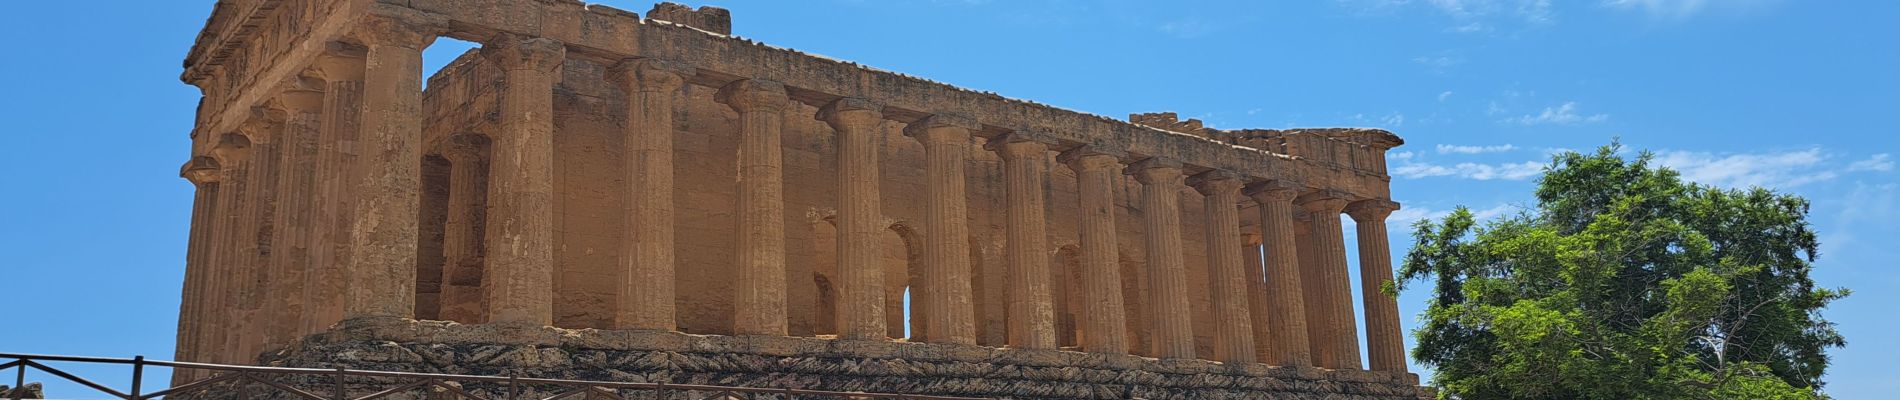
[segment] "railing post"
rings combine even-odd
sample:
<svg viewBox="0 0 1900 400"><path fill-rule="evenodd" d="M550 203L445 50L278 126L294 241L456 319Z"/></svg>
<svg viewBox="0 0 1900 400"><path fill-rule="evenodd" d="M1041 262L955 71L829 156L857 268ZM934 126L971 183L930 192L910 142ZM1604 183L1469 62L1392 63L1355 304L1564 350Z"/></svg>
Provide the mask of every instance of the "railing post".
<svg viewBox="0 0 1900 400"><path fill-rule="evenodd" d="M335 400L348 400L345 378L346 380L345 368L341 367L337 367L335 380L334 391Z"/></svg>
<svg viewBox="0 0 1900 400"><path fill-rule="evenodd" d="M26 363L27 359L23 358L19 358L20 364L16 366L17 371L15 384L8 394L8 399L19 400L23 399L25 392L24 388L26 371L28 367Z"/></svg>
<svg viewBox="0 0 1900 400"><path fill-rule="evenodd" d="M514 400L519 399L520 391L516 373L511 371L508 378L509 382L509 399Z"/></svg>
<svg viewBox="0 0 1900 400"><path fill-rule="evenodd" d="M140 355L133 358L133 365L132 380L128 400L140 400L142 378L145 360L144 356Z"/></svg>

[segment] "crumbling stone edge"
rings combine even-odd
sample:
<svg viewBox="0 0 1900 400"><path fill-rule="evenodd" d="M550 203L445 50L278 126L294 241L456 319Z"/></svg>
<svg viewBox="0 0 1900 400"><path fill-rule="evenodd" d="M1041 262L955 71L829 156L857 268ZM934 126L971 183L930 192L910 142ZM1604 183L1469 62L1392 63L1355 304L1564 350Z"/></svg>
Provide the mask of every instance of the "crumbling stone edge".
<svg viewBox="0 0 1900 400"><path fill-rule="evenodd" d="M1051 350L1010 349L945 344L846 340L803 337L699 335L675 332L568 329L535 326L467 325L452 322L378 319L345 321L330 330L306 337L291 347L261 356L268 366L362 369L476 375L506 375L621 382L649 382L983 397L1034 398L1128 398L1219 399L1232 398L1418 399L1436 397L1432 390L1419 386L1416 374L1267 366L1258 364L1230 365L1212 361L1164 359Z"/></svg>

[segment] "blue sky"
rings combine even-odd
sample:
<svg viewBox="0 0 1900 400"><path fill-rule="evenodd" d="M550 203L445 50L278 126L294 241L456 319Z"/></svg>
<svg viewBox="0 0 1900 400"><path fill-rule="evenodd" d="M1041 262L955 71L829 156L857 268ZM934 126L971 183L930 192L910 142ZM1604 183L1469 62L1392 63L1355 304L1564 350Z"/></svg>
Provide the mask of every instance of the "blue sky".
<svg viewBox="0 0 1900 400"><path fill-rule="evenodd" d="M1392 154L1395 199L1405 204L1393 224L1444 214L1459 204L1492 216L1526 205L1539 168L1551 150L1593 148L1619 136L1628 147L1658 151L1659 159L1701 182L1732 187L1759 185L1804 195L1815 201L1811 219L1823 235L1817 281L1857 292L1825 312L1846 336L1850 346L1835 351L1827 391L1843 399L1879 398L1900 391L1900 379L1887 366L1900 355L1900 326L1891 309L1900 302L1900 277L1881 267L1900 257L1899 134L1888 120L1900 109L1899 2L1758 0L1324 0L1300 2L1192 1L1145 3L1128 1L844 0L793 2L733 0L708 3L733 9L736 34L770 43L1060 107L1118 117L1134 112L1175 111L1221 128L1363 126L1391 129L1410 142ZM0 8L0 32L14 41L0 62L5 91L0 97L0 169L9 172L0 195L0 281L7 285L0 351L170 358L191 191L176 169L185 158L198 91L177 81L182 58L210 9L210 1L12 2ZM469 45L445 40L427 53L431 66L445 63ZM1400 299L1409 329L1427 293L1412 290ZM1409 228L1393 227L1395 256L1407 249ZM651 2L606 1L621 8L644 12ZM101 377L126 376L122 369L89 369ZM57 385L55 395L80 395L73 385Z"/></svg>

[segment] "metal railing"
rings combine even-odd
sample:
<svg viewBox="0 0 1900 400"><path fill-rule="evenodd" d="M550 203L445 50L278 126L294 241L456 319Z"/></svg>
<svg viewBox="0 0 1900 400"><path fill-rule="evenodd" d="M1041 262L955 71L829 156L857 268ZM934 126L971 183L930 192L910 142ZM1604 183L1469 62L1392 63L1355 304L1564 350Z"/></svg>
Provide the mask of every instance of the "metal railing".
<svg viewBox="0 0 1900 400"><path fill-rule="evenodd" d="M141 356L130 359L0 353L0 377L9 369L16 368L12 393L0 393L0 398L16 400L23 396L28 369L34 369L122 400L141 400L242 390L255 395L257 390L305 400L375 400L401 394L427 391L430 399L489 400L632 399L626 392L635 392L641 398L718 400L723 399L886 399L909 400L978 400L978 398L811 390L783 388L758 388L681 384L612 382L504 376L458 375L365 370L270 367L153 360ZM129 391L124 392L43 363L60 362L127 365L132 369ZM144 392L144 374L148 367L170 367L175 374L191 371L205 372L205 377L187 381L155 391ZM492 393L484 396L467 386L487 386ZM303 384L283 382L298 378L314 378ZM376 391L360 396L350 392Z"/></svg>

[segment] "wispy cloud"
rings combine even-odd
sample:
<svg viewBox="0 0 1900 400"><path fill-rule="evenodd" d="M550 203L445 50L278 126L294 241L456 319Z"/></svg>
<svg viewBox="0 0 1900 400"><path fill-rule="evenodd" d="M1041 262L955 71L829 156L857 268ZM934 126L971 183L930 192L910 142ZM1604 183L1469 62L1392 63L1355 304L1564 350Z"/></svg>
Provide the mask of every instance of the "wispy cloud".
<svg viewBox="0 0 1900 400"><path fill-rule="evenodd" d="M1511 24L1543 25L1555 21L1555 14L1551 0L1335 0L1336 4L1352 13L1360 15L1389 15L1412 9L1423 9L1449 18L1455 22L1445 30L1460 33L1476 33L1493 31L1494 25Z"/></svg>
<svg viewBox="0 0 1900 400"><path fill-rule="evenodd" d="M1886 172L1893 171L1895 167L1895 161L1891 159L1891 155L1887 153L1876 154L1867 159L1854 162L1848 166L1847 170L1851 172L1866 171Z"/></svg>
<svg viewBox="0 0 1900 400"><path fill-rule="evenodd" d="M1735 11L1744 12L1759 9L1779 2L1779 0L1605 0L1601 3L1608 8L1641 12L1653 17L1668 19L1683 19L1711 11Z"/></svg>
<svg viewBox="0 0 1900 400"><path fill-rule="evenodd" d="M1816 182L1831 180L1839 176L1838 172L1825 167L1824 162L1828 157L1819 147L1802 150L1765 153L1723 154L1686 151L1666 151L1655 154L1658 164L1680 171L1684 179L1705 184L1729 187L1745 187L1756 186L1768 188L1788 189Z"/></svg>
<svg viewBox="0 0 1900 400"><path fill-rule="evenodd" d="M1412 61L1417 64L1424 66L1435 72L1442 72L1466 63L1466 58L1449 52L1443 52L1434 55L1414 57Z"/></svg>
<svg viewBox="0 0 1900 400"><path fill-rule="evenodd" d="M1388 225L1408 226L1420 220L1437 220L1449 215L1454 209L1436 209L1431 207L1406 205L1391 214L1387 220ZM1487 208L1479 209L1470 209L1475 219L1481 221L1490 219L1515 212L1522 207L1510 204L1498 204Z"/></svg>
<svg viewBox="0 0 1900 400"><path fill-rule="evenodd" d="M1517 147L1510 144L1481 146L1467 145L1453 145L1440 144L1435 147L1439 154L1476 154L1506 152L1517 149Z"/></svg>
<svg viewBox="0 0 1900 400"><path fill-rule="evenodd" d="M1478 180L1524 180L1541 174L1544 163L1532 161L1516 163L1486 164L1468 162L1448 165L1425 163L1408 163L1402 164L1392 170L1392 174L1406 178L1449 177Z"/></svg>
<svg viewBox="0 0 1900 400"><path fill-rule="evenodd" d="M1183 39L1191 39L1205 36L1218 30L1218 26L1206 20L1195 18L1188 18L1168 21L1161 23L1156 29L1172 37Z"/></svg>
<svg viewBox="0 0 1900 400"><path fill-rule="evenodd" d="M1542 112L1534 115L1528 114L1503 120L1502 122L1526 125L1565 125L1587 123L1597 123L1606 121L1610 118L1609 114L1598 113L1594 114L1581 114L1577 103L1573 101L1557 106L1544 108ZM1492 110L1495 111L1499 110L1494 103Z"/></svg>
<svg viewBox="0 0 1900 400"><path fill-rule="evenodd" d="M1363 113L1355 114L1345 118L1352 124L1362 126L1385 128L1394 128L1403 126L1406 121L1406 115L1396 112L1391 112L1382 116L1376 115L1368 115Z"/></svg>
<svg viewBox="0 0 1900 400"><path fill-rule="evenodd" d="M1449 91L1444 91L1437 96L1437 101L1443 102L1450 98L1455 92Z"/></svg>

